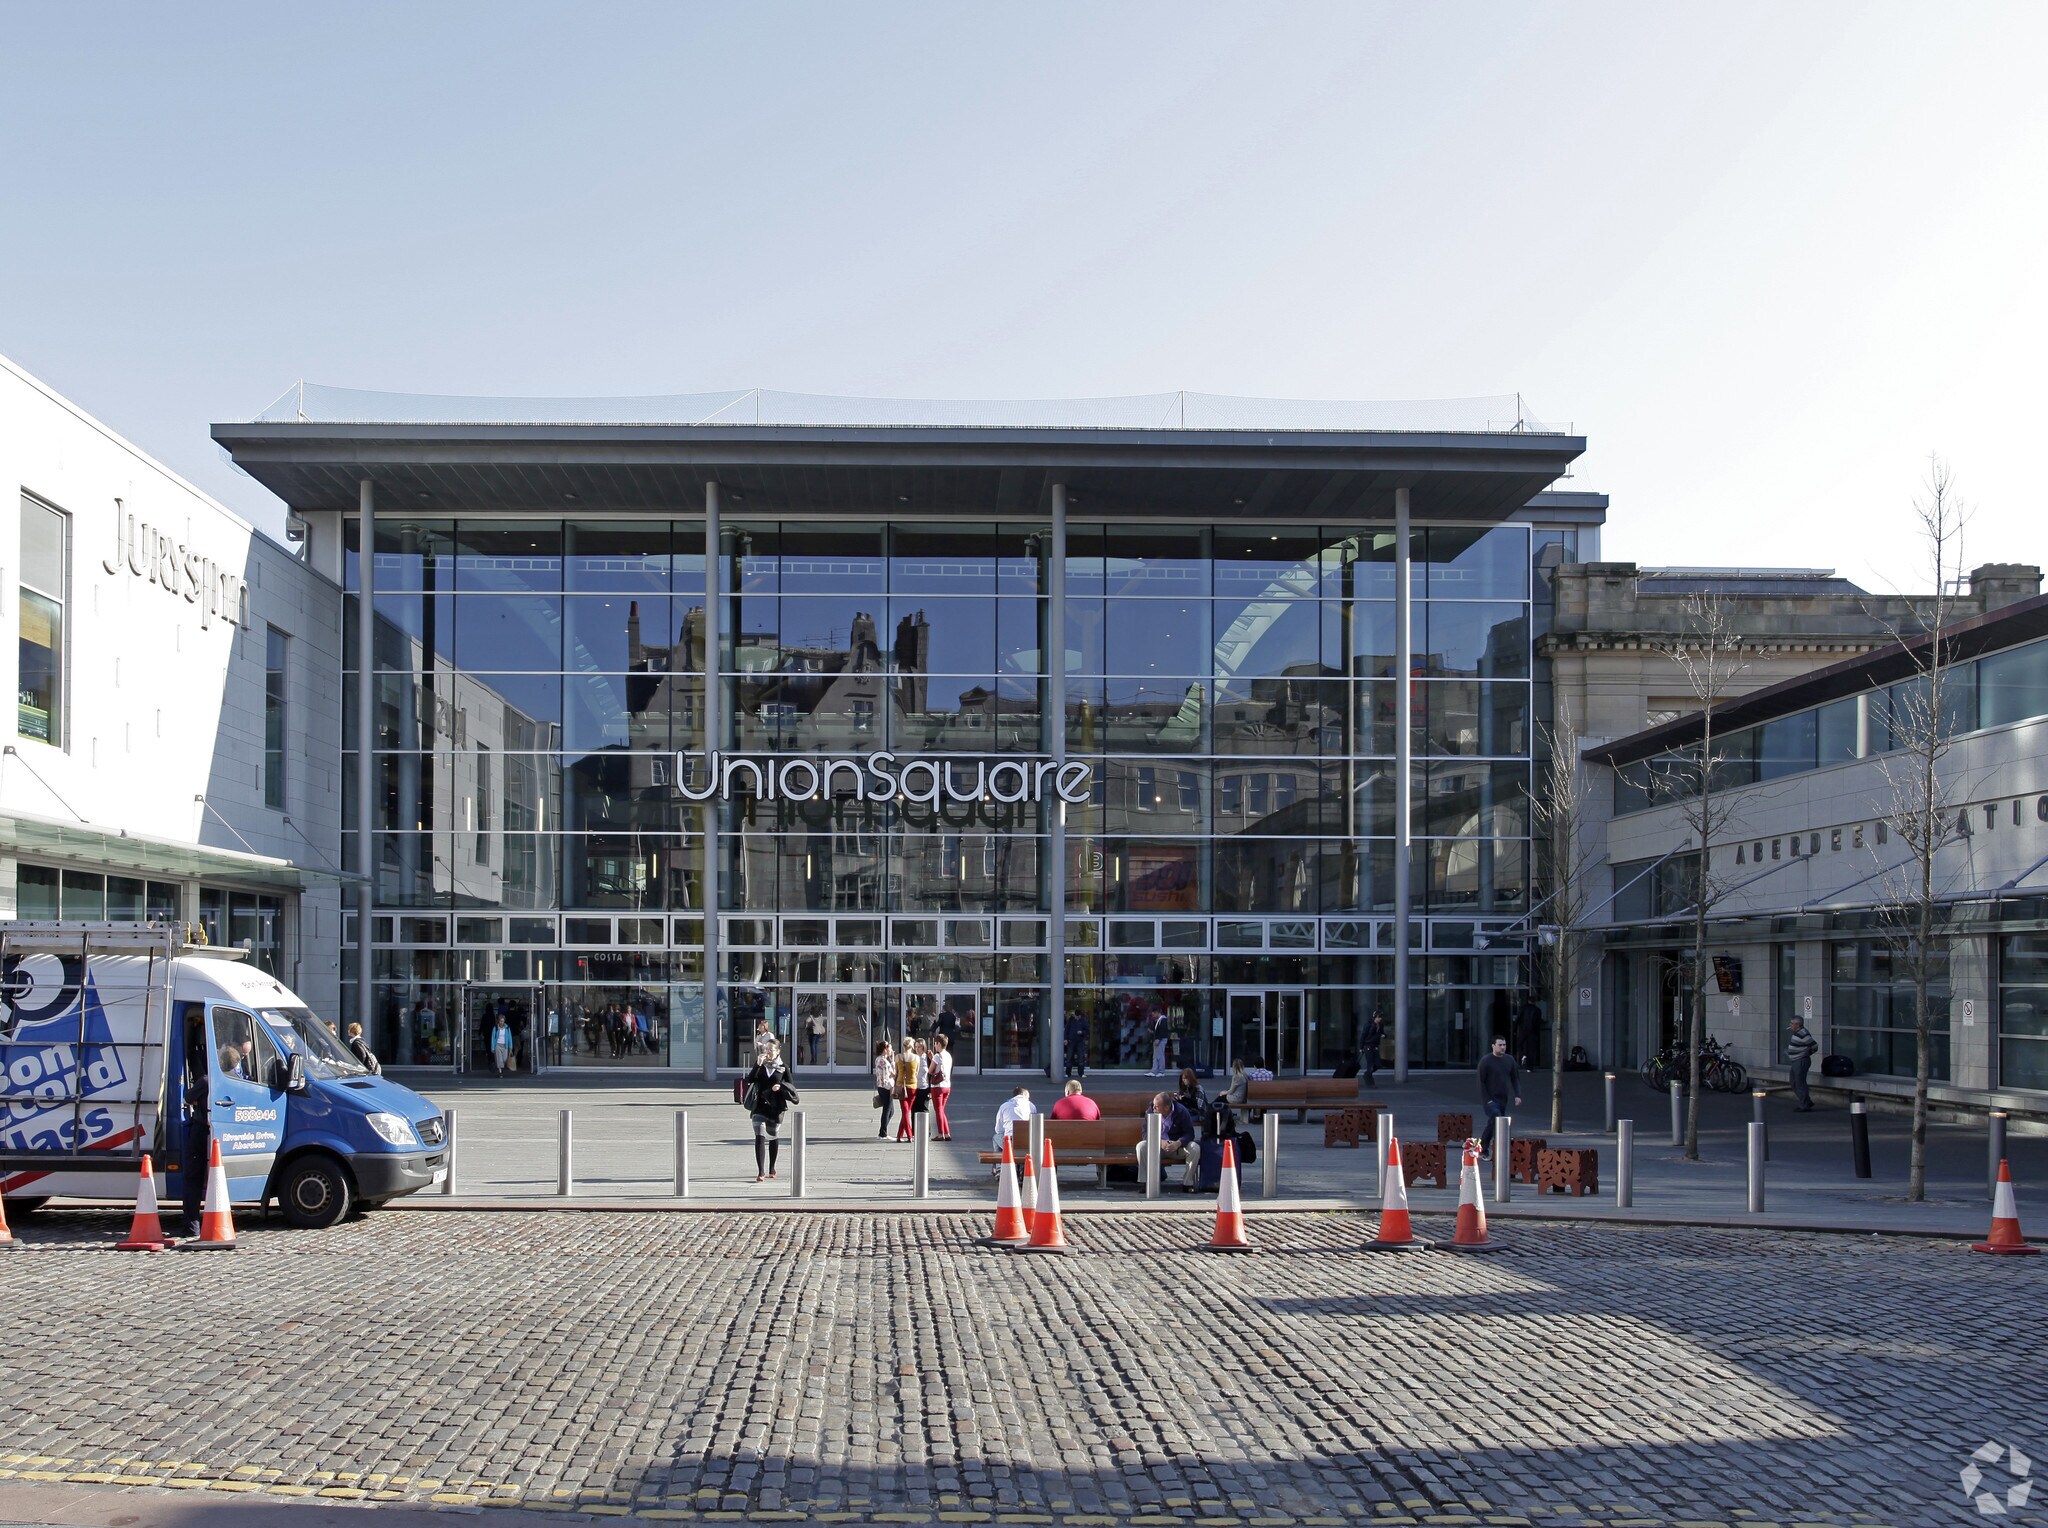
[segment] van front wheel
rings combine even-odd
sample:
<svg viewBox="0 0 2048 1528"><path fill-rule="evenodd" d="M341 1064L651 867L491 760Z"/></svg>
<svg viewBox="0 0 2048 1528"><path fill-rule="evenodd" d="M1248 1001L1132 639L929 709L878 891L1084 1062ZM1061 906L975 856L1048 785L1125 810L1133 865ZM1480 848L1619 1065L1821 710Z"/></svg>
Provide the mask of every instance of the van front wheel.
<svg viewBox="0 0 2048 1528"><path fill-rule="evenodd" d="M310 1156L291 1163L278 1187L278 1197L285 1217L292 1226L309 1229L326 1229L340 1222L349 1211L351 1192L347 1177L340 1165L325 1157Z"/></svg>

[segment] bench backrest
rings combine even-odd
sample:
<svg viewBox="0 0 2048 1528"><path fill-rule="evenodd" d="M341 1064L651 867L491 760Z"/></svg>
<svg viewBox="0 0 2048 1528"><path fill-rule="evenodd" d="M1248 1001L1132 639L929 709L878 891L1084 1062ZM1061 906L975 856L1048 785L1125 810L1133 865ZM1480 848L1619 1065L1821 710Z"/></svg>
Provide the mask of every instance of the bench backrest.
<svg viewBox="0 0 2048 1528"><path fill-rule="evenodd" d="M1249 1083L1248 1098L1251 1103L1271 1105L1299 1103L1314 1104L1349 1102L1358 1098L1360 1084L1357 1078L1307 1077L1253 1081Z"/></svg>
<svg viewBox="0 0 2048 1528"><path fill-rule="evenodd" d="M1104 1118L1140 1117L1149 1111L1153 1094L1149 1093L1116 1092L1088 1095L1097 1105Z"/></svg>

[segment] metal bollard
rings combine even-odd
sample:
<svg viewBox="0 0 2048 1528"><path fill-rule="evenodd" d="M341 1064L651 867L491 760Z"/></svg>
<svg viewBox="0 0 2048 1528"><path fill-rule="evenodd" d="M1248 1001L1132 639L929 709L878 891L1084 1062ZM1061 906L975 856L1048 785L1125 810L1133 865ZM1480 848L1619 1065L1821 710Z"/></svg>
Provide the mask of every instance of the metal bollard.
<svg viewBox="0 0 2048 1528"><path fill-rule="evenodd" d="M1280 1122L1277 1114L1269 1111L1264 1117L1263 1126L1262 1195L1267 1198L1276 1197L1278 1192L1278 1154L1280 1134Z"/></svg>
<svg viewBox="0 0 2048 1528"><path fill-rule="evenodd" d="M2008 1111L1992 1111L1988 1117L1988 1197L1995 1199L1999 1166L2006 1156L2006 1140L2008 1116Z"/></svg>
<svg viewBox="0 0 2048 1528"><path fill-rule="evenodd" d="M1604 1109L1603 1134L1612 1135L1616 1129L1616 1102L1617 1074L1611 1071L1605 1073L1604 1086Z"/></svg>
<svg viewBox="0 0 2048 1528"><path fill-rule="evenodd" d="M1494 1178L1493 1195L1496 1203L1506 1203L1510 1198L1512 1142L1512 1117L1503 1115L1494 1122L1494 1155L1493 1172Z"/></svg>
<svg viewBox="0 0 2048 1528"><path fill-rule="evenodd" d="M456 1193L457 1145L456 1129L457 1121L457 1110L451 1106L443 1110L445 1173L442 1185L443 1196L451 1196Z"/></svg>
<svg viewBox="0 0 2048 1528"><path fill-rule="evenodd" d="M1143 1196L1149 1200L1159 1199L1162 1191L1162 1118L1155 1112L1148 1112L1145 1117L1143 1155Z"/></svg>
<svg viewBox="0 0 2048 1528"><path fill-rule="evenodd" d="M1029 1152L1035 1171L1043 1166L1046 1122L1044 1113L1035 1110L1028 1118L1028 1130Z"/></svg>
<svg viewBox="0 0 2048 1528"><path fill-rule="evenodd" d="M573 1192L572 1126L572 1110L565 1108L559 1111L559 1130L557 1196L570 1196Z"/></svg>
<svg viewBox="0 0 2048 1528"><path fill-rule="evenodd" d="M1684 1131L1682 1085L1675 1079L1670 1085L1671 1115L1671 1145L1675 1147L1684 1145Z"/></svg>
<svg viewBox="0 0 2048 1528"><path fill-rule="evenodd" d="M1616 1208L1631 1208L1633 1197L1633 1152L1634 1128L1632 1120L1625 1119L1616 1121Z"/></svg>
<svg viewBox="0 0 2048 1528"><path fill-rule="evenodd" d="M1754 1214L1763 1213L1765 1202L1765 1127L1761 1123L1751 1122L1748 1127L1748 1212Z"/></svg>
<svg viewBox="0 0 2048 1528"><path fill-rule="evenodd" d="M1375 1191L1375 1202L1384 1203L1386 1170L1394 1136L1394 1119L1391 1111L1380 1111L1377 1116L1376 1184Z"/></svg>
<svg viewBox="0 0 2048 1528"><path fill-rule="evenodd" d="M913 1140L913 1175L912 1192L914 1198L922 1199L929 1196L929 1150L930 1138L927 1133L921 1132Z"/></svg>
<svg viewBox="0 0 2048 1528"><path fill-rule="evenodd" d="M674 1193L678 1198L689 1197L688 1110L677 1110L674 1117Z"/></svg>
<svg viewBox="0 0 2048 1528"><path fill-rule="evenodd" d="M801 1109L791 1110L792 1121L792 1164L791 1185L792 1197L799 1198L805 1197L805 1151L806 1143L805 1112Z"/></svg>
<svg viewBox="0 0 2048 1528"><path fill-rule="evenodd" d="M1764 1110L1766 1090L1760 1087L1752 1089L1753 1113L1752 1118L1754 1123L1760 1126L1766 1125ZM1764 1161L1769 1161L1768 1132L1766 1126L1763 1140Z"/></svg>
<svg viewBox="0 0 2048 1528"><path fill-rule="evenodd" d="M1859 1099L1852 1101L1850 1108L1850 1126L1854 1175L1860 1179L1868 1179L1872 1177L1868 1115L1865 1103Z"/></svg>

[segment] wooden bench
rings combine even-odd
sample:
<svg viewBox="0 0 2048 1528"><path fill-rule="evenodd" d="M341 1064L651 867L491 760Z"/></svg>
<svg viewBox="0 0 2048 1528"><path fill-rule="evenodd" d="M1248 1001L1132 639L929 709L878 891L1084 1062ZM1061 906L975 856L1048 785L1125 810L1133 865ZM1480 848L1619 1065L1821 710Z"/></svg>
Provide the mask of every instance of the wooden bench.
<svg viewBox="0 0 2048 1528"><path fill-rule="evenodd" d="M1095 1094L1084 1092L1097 1106L1103 1118L1142 1118L1150 1109L1154 1094L1150 1092L1137 1093L1125 1092ZM1177 1087L1166 1091L1177 1094Z"/></svg>
<svg viewBox="0 0 2048 1528"><path fill-rule="evenodd" d="M1144 1118L1132 1117L1089 1121L1045 1119L1045 1133L1054 1150L1055 1167L1090 1166L1097 1168L1098 1181L1105 1181L1110 1166L1137 1166L1137 1147L1144 1137ZM1013 1128L1012 1153L1020 1161L1028 1154L1030 1142L1030 1120L1019 1120ZM990 1165L1001 1161L999 1151L980 1151L979 1160Z"/></svg>
<svg viewBox="0 0 2048 1528"><path fill-rule="evenodd" d="M1510 1140L1510 1175L1526 1184L1534 1185L1537 1180L1538 1166L1540 1155L1547 1147L1547 1139L1540 1137L1515 1137Z"/></svg>
<svg viewBox="0 0 2048 1528"><path fill-rule="evenodd" d="M1251 1081L1248 1086L1246 1113L1253 1119L1259 1118L1265 1109L1295 1108L1297 1122L1305 1121L1310 1107L1325 1111L1357 1104L1361 1082L1357 1078L1305 1077Z"/></svg>
<svg viewBox="0 0 2048 1528"><path fill-rule="evenodd" d="M1381 1106L1377 1102L1326 1110L1323 1118L1325 1149L1340 1145L1357 1148L1364 1142L1377 1143L1377 1115Z"/></svg>
<svg viewBox="0 0 2048 1528"><path fill-rule="evenodd" d="M1472 1137L1472 1116L1468 1113L1447 1113L1439 1113L1437 1125L1437 1139L1439 1143L1462 1143Z"/></svg>
<svg viewBox="0 0 2048 1528"><path fill-rule="evenodd" d="M1580 1197L1599 1191L1598 1172L1598 1150L1591 1148L1545 1148L1538 1153L1538 1192L1568 1192Z"/></svg>
<svg viewBox="0 0 2048 1528"><path fill-rule="evenodd" d="M1407 1185L1412 1186L1424 1177L1433 1177L1439 1189L1448 1188L1445 1145L1440 1142L1405 1144L1401 1148L1401 1161Z"/></svg>

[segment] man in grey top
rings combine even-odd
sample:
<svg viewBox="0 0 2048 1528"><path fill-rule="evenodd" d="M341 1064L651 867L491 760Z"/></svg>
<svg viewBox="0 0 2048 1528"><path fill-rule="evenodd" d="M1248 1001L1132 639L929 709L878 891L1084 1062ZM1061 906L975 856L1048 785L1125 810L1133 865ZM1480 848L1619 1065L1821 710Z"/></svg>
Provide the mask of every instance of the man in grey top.
<svg viewBox="0 0 2048 1528"><path fill-rule="evenodd" d="M1482 1156L1490 1158L1497 1128L1493 1122L1508 1114L1522 1102L1519 1092L1522 1069L1509 1051L1506 1037L1495 1037L1490 1052L1478 1062L1478 1079L1487 1121L1482 1138Z"/></svg>
<svg viewBox="0 0 2048 1528"><path fill-rule="evenodd" d="M1797 1100L1796 1112L1808 1112L1814 1108L1808 1088L1808 1077L1813 1058L1818 1049L1818 1040L1804 1025L1803 1016L1795 1014L1791 1019L1787 1042L1787 1054L1790 1067L1790 1084Z"/></svg>

